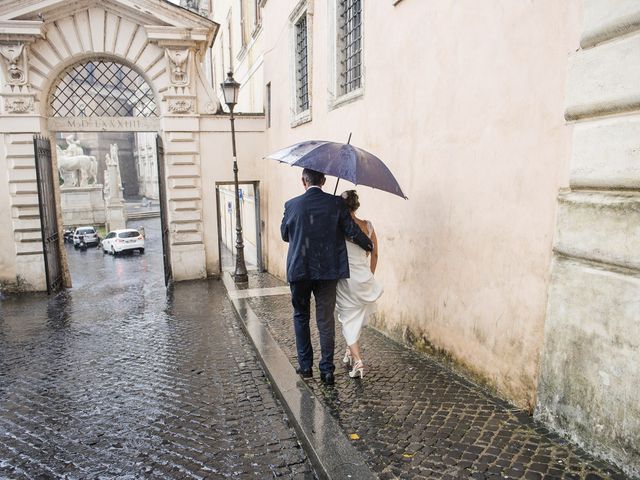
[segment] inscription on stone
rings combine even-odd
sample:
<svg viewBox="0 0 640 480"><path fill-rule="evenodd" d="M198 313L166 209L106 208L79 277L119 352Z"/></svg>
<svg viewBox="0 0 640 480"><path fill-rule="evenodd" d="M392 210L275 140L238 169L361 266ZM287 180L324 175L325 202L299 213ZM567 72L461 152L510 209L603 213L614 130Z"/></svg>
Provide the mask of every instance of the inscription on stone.
<svg viewBox="0 0 640 480"><path fill-rule="evenodd" d="M54 117L49 119L49 130L54 131L70 131L74 132L79 131L159 131L159 118L137 117L68 117L60 118Z"/></svg>

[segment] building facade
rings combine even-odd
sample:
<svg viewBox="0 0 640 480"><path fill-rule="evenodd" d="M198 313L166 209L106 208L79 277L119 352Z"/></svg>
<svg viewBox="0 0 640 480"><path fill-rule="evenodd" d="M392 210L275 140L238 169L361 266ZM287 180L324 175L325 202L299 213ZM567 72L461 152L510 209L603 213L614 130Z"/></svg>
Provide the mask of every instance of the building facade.
<svg viewBox="0 0 640 480"><path fill-rule="evenodd" d="M58 132L108 131L152 132L160 137L164 150L165 175L160 180L166 197L167 245L174 280L201 278L218 273L220 268L215 203L215 182L232 180L229 120L221 111L217 96L205 71L209 48L218 31L218 23L163 0L114 0L81 2L9 0L0 5L0 68L2 73L0 131L0 171L6 172L7 181L0 186L0 219L7 226L0 235L0 284L5 291L43 290L47 287L33 141L34 134L55 139ZM138 90L152 92L156 108L153 112L111 112L107 107L91 115L70 112L58 117L52 99L57 87L70 70L92 62L114 63L129 68L142 78L145 87ZM242 153L249 159L256 158L262 150L262 119L247 118L238 128L238 137L255 147ZM66 286L71 284L62 248L61 266ZM60 190L54 181L54 199L60 215ZM58 171L54 148L51 159L53 171Z"/></svg>
<svg viewBox="0 0 640 480"><path fill-rule="evenodd" d="M265 118L265 153L308 139L351 142L376 154L394 171L409 201L360 186L361 217L373 221L381 247L377 275L385 287L374 326L407 344L442 355L456 366L579 443L637 473L640 468L640 412L632 392L637 381L640 288L638 282L637 153L634 141L639 71L628 63L635 55L640 7L634 1L452 2L337 0L274 0L251 2L214 1L213 11L223 31L212 48L214 66L245 72L240 104L248 113L256 111L260 78ZM268 270L284 279L287 246L278 236L284 201L302 192L299 171L264 160L250 174L262 184L263 249ZM259 17L260 30L246 30ZM250 8L255 4L263 10L257 15ZM352 186L341 183L339 192Z"/></svg>
<svg viewBox="0 0 640 480"><path fill-rule="evenodd" d="M543 2L534 6L513 2L497 3L494 10L470 2L436 6L408 0L373 5L362 1L315 1L269 0L261 10L267 153L305 139L326 139L346 142L351 133L352 143L377 154L394 172L409 201L364 187L357 189L362 199L361 216L374 222L382 253L378 276L385 286L376 326L410 343L445 351L519 405L534 407L539 357L543 337L557 191L567 185L571 132L564 119L564 90L568 54L579 46L580 2ZM279 237L278 228L285 200L301 192L300 171L263 160L253 174L263 182L266 261L271 272L283 277L287 246ZM423 43L415 40L425 28L431 34ZM534 54L544 44L545 56Z"/></svg>
<svg viewBox="0 0 640 480"><path fill-rule="evenodd" d="M284 201L301 193L300 171L263 159L268 153L309 138L350 142L378 155L396 176L409 200L359 186L362 207L357 215L373 222L381 248L377 276L386 288L373 326L410 345L436 354L589 449L622 465L631 473L640 473L640 414L634 388L638 378L640 295L637 139L640 5L632 0L509 1L335 0L218 0L183 3L186 9L161 0L88 0L76 3L51 0L7 0L0 5L0 65L1 69L0 168L8 181L0 183L0 238L0 282L5 290L44 290L44 273L32 135L101 128L159 135L164 146L165 175L160 179L159 196L166 195L171 263L175 280L202 278L220 273L217 184L232 180L229 122L217 86L231 69L241 85L237 124L240 181L258 181L262 262L269 272L284 278L287 245L278 236ZM143 119L133 116L52 119L50 95L60 78L77 64L103 59L120 63L142 75L159 109ZM341 182L339 192L352 186Z"/></svg>

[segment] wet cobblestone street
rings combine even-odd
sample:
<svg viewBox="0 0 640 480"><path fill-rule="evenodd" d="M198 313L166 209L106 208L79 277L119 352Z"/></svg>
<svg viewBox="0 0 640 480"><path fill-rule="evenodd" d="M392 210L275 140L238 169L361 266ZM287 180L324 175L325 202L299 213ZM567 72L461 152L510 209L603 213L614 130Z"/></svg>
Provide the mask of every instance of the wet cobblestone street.
<svg viewBox="0 0 640 480"><path fill-rule="evenodd" d="M157 220L144 221L147 235L147 254L113 258L93 249L83 252L67 249L75 287L53 299L37 294L1 298L0 305L0 478L271 478L275 477L309 479L315 476L236 319L219 280L178 283L168 295L163 284Z"/></svg>
<svg viewBox="0 0 640 480"><path fill-rule="evenodd" d="M357 435L353 442L375 472L383 479L475 479L524 478L529 480L542 479L619 479L626 478L617 468L596 460L531 419L528 414L494 397L429 357L412 351L369 328L363 331L363 356L367 369L364 379L351 380L341 362L344 344L338 324L336 328L336 386L328 387L320 383L316 362L313 378L306 382L313 392L328 408L341 425L345 435ZM270 331L293 365L297 366L292 321L292 310L289 294L249 298L252 309ZM319 355L317 329L312 326L315 363Z"/></svg>

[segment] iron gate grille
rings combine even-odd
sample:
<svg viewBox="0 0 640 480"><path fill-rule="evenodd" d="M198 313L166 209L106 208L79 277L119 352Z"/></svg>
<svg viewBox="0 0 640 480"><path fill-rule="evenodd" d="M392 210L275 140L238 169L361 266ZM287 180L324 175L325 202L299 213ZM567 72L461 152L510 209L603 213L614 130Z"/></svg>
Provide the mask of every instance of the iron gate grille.
<svg viewBox="0 0 640 480"><path fill-rule="evenodd" d="M34 146L41 226L47 290L49 294L58 292L63 286L57 218L54 187L54 179L51 156L51 144L48 138L34 136Z"/></svg>
<svg viewBox="0 0 640 480"><path fill-rule="evenodd" d="M56 87L50 101L52 117L117 117L121 116L132 117L148 117L157 116L157 109L153 92L148 84L140 74L125 65L106 60L94 60L79 64L68 70Z"/></svg>
<svg viewBox="0 0 640 480"><path fill-rule="evenodd" d="M157 165L158 169L158 181L161 217L161 227L165 283L168 286L172 279L172 275L170 251L170 235L168 217L168 205L165 187L165 177L164 150L161 136L157 134L156 139Z"/></svg>

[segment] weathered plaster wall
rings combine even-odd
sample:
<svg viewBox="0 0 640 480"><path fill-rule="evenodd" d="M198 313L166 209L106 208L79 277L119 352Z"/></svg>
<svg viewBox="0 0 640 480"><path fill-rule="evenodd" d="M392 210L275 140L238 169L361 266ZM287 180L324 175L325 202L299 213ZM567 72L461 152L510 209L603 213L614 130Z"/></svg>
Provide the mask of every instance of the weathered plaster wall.
<svg viewBox="0 0 640 480"><path fill-rule="evenodd" d="M586 0L581 48L570 60L566 107L567 118L580 120L574 125L571 164L570 189L560 194L544 348L541 360L540 381L536 416L596 453L618 463L631 474L640 475L640 405L637 386L640 381L640 173L638 165L638 135L640 131L640 4L631 0L608 1Z"/></svg>
<svg viewBox="0 0 640 480"><path fill-rule="evenodd" d="M310 138L344 141L353 132L352 142L379 155L396 175L409 201L361 187L361 215L374 223L380 243L379 279L386 285L377 326L418 346L430 344L444 351L519 405L533 407L546 304L557 191L567 183L570 134L564 119L564 90L567 56L579 46L580 1L514 2L510 1L406 2L364 2L364 95L352 102L331 109L330 52L329 1L308 2L312 28L311 57L311 121L292 128L291 73L293 57L289 16L299 2L292 0L269 0L264 8L264 82L272 85L272 126L267 131L267 152ZM269 271L284 277L286 245L278 236L284 201L302 192L300 170L265 161L257 174L263 181L263 212L267 227L264 243ZM339 192L350 187L342 182Z"/></svg>

